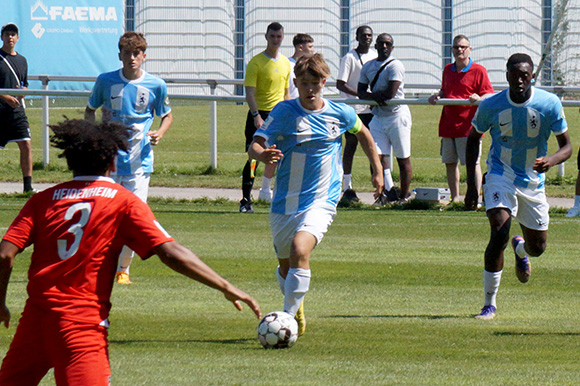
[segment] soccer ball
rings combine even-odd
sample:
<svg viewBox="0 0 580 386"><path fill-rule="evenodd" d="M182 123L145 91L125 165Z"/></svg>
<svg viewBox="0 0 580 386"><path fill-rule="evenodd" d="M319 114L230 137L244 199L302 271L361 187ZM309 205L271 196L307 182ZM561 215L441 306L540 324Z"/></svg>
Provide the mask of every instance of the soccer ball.
<svg viewBox="0 0 580 386"><path fill-rule="evenodd" d="M271 348L275 349L290 348L296 343L298 336L298 326L296 321L293 316L285 312L279 311L268 313L258 325L258 338L260 342L266 349Z"/></svg>

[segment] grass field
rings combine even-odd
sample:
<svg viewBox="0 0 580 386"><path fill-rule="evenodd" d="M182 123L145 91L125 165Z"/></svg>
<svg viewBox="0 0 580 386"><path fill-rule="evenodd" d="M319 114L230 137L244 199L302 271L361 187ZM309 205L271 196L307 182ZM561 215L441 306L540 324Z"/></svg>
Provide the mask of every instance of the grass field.
<svg viewBox="0 0 580 386"><path fill-rule="evenodd" d="M519 284L513 272L513 255L509 250L498 300L498 318L487 322L472 319L481 307L483 298L481 282L483 254L489 231L484 213L425 210L376 210L364 208L340 210L334 223L312 258L313 280L305 302L308 331L291 350L270 351L262 349L254 333L258 322L246 307L240 314L218 293L174 273L154 257L149 262L136 261L132 267L134 286L115 286L109 340L114 385L267 385L271 384L326 385L580 385L578 353L580 349L578 261L580 222L557 213L552 214L548 249L541 258L533 260L533 275L528 285ZM282 308L282 300L274 274L275 262L268 225L267 207L258 204L255 216L239 216L235 202L196 202L152 200L151 207L167 230L233 283L252 294L260 303L264 313ZM30 251L26 251L17 259L9 289L8 304L16 321L23 306ZM23 197L1 196L0 233L4 231L24 203ZM8 330L0 327L0 355L4 355L15 330L15 324ZM54 384L49 376L42 384Z"/></svg>
<svg viewBox="0 0 580 386"><path fill-rule="evenodd" d="M150 182L155 186L185 186L241 188L241 171L247 157L244 151L244 139L243 130L247 110L247 106L228 103L218 103L218 167L215 171L210 168L209 151L209 118L208 105L204 103L185 105L183 101L175 101L173 108L175 120L173 127L155 150L155 171ZM412 187L429 186L446 187L445 169L440 160L437 130L441 108L437 106L411 106L413 122L412 135L412 164L414 173ZM57 158L56 150L51 150L49 167L42 168L41 109L28 109L33 136L33 152L35 164L34 180L40 182L56 182L66 180L69 175L64 161ZM574 148L574 155L567 164L564 178L558 178L556 168L548 172L548 186L547 191L549 195L571 197L576 176L575 158L580 138L580 117L576 108L566 108L569 130ZM21 177L18 160L18 152L16 144L10 144L4 151L0 151L0 181L20 181ZM368 164L363 152L359 150L355 156L353 175L353 184L357 190L370 191ZM51 109L50 123L56 123L66 116L70 118L82 118L84 108L60 109ZM488 138L484 138L484 160L490 143ZM553 137L550 142L550 152L556 151L556 142ZM398 168L395 166L394 177L398 181ZM461 167L462 179L465 179L465 170ZM261 166L258 170L258 176L264 171ZM461 188L464 194L465 183ZM154 127L158 127L158 123L154 123Z"/></svg>

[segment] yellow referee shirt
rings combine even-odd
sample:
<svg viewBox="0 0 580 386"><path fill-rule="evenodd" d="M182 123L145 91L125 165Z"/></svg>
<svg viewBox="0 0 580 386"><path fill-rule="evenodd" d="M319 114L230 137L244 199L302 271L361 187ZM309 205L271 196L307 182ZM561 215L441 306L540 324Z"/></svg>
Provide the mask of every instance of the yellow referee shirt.
<svg viewBox="0 0 580 386"><path fill-rule="evenodd" d="M244 86L255 87L256 91L255 97L259 111L271 111L277 103L284 99L284 90L288 88L291 68L289 61L286 56L279 54L277 61L262 52L251 59L247 66L245 75Z"/></svg>

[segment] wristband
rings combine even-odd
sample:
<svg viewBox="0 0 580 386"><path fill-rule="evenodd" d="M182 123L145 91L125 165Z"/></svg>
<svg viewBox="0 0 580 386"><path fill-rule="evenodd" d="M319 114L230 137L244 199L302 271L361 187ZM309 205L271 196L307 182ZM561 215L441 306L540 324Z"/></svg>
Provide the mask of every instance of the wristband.
<svg viewBox="0 0 580 386"><path fill-rule="evenodd" d="M258 111L254 112L251 111L250 114L251 112L252 117L254 117L254 118L258 116L259 114L259 112Z"/></svg>

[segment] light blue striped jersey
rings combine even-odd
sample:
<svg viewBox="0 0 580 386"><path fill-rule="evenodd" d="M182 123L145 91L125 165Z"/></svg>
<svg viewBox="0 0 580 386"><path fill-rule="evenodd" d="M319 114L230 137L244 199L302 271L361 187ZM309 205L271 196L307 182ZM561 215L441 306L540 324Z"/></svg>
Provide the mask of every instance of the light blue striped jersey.
<svg viewBox="0 0 580 386"><path fill-rule="evenodd" d="M487 161L488 173L504 176L513 182L515 186L534 189L544 189L545 173L538 173L532 169L536 158L546 156L548 148L548 140L552 132L557 135L567 132L567 126L561 102L556 95L543 90L532 87L531 97L525 102L520 104L513 102L510 98L508 89L487 98L481 102L472 122L473 126L479 133L490 132L492 143Z"/></svg>
<svg viewBox="0 0 580 386"><path fill-rule="evenodd" d="M271 211L280 214L292 214L301 212L313 206L325 207L335 210L341 193L342 167L341 157L342 141L342 134L347 131L357 134L363 125L352 107L324 99L324 107L316 112L303 108L298 99L282 101L272 110L263 126L255 132L255 136L265 137L267 146L275 145L284 155L279 162Z"/></svg>
<svg viewBox="0 0 580 386"><path fill-rule="evenodd" d="M100 74L89 98L88 107L95 110L103 105L103 118L131 127L135 130L130 140L131 148L129 153L120 150L117 159L117 175L130 175L138 172L149 173L153 172L153 152L147 135L153 122L154 114L163 117L171 111L167 94L167 86L163 80L144 71L141 77L135 80L126 79L121 70Z"/></svg>

